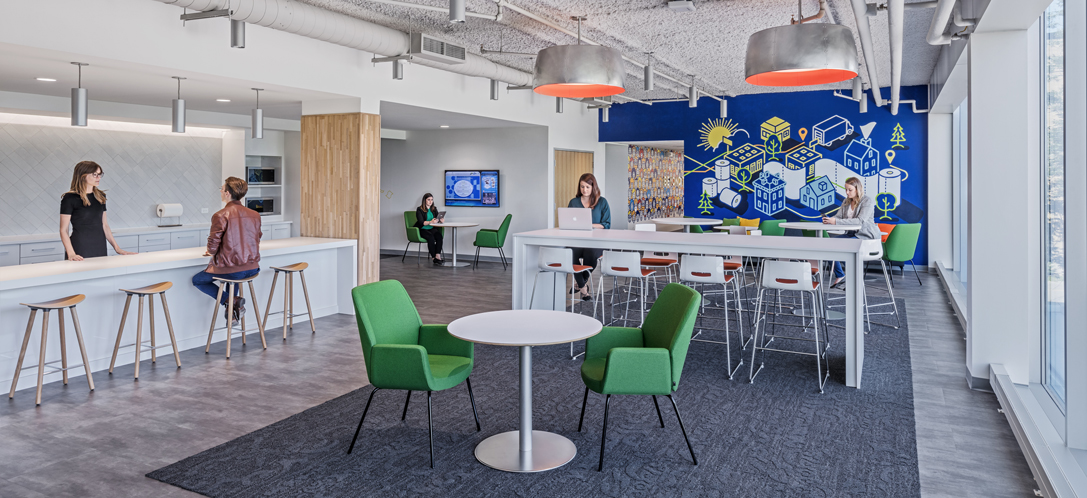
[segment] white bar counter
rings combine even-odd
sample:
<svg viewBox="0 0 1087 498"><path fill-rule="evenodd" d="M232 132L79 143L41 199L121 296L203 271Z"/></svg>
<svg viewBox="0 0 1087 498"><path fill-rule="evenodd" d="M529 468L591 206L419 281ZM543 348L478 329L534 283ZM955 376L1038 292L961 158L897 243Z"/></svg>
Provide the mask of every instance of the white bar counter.
<svg viewBox="0 0 1087 498"><path fill-rule="evenodd" d="M860 239L735 235L724 233L709 233L699 234L685 233L595 229L591 231L563 230L553 228L514 234L513 309L562 309L567 289L553 289L551 276L542 276L539 280L534 303L528 303L538 268L539 247L576 247L615 250L674 252L685 254L731 255L796 259L814 259L826 261L844 261L847 275L845 321L846 363L846 386L860 388L863 367L864 339L862 295L857 291L863 283ZM593 275L595 286L600 276L597 270Z"/></svg>
<svg viewBox="0 0 1087 498"><path fill-rule="evenodd" d="M87 259L79 262L67 261L0 267L0 384L10 386L30 311L19 303L41 302L77 294L87 295L86 300L77 307L92 372L101 372L108 369L126 296L119 288L135 288L165 281L173 282L173 288L166 292L179 350L202 346L206 343L214 300L196 289L191 282L191 277L206 267L210 258L203 256L205 249L201 247ZM307 261L306 276L314 318L332 314L353 312L350 290L357 284L357 240L300 237L261 241L261 273L254 281L263 317L274 272L268 268ZM60 348L56 316L51 316L46 361L60 359ZM41 317L39 313L23 367L37 364ZM155 306L156 336L159 345L170 343L161 306ZM137 301L134 297L122 345L134 342ZM69 324L68 356L70 365L79 364L78 347ZM267 338L272 345L284 315L269 316ZM23 371L20 390L35 388L36 369ZM279 281L270 311L283 311L283 284ZM134 350L129 348L118 355L117 365L133 364ZM295 313L304 313L306 303L302 292L294 292ZM174 366L167 349L159 350L159 368ZM295 333L311 334L305 317L296 318ZM252 312L253 306L246 289L247 324L255 330ZM60 373L46 374L46 382L60 379ZM145 309L144 339L148 339L149 328ZM217 331L215 342L225 340L225 331ZM247 349L260 348L260 341L248 344ZM82 375L82 368L70 370L70 375ZM219 307L219 325L223 327L222 311ZM150 353L145 351L143 359L150 359Z"/></svg>

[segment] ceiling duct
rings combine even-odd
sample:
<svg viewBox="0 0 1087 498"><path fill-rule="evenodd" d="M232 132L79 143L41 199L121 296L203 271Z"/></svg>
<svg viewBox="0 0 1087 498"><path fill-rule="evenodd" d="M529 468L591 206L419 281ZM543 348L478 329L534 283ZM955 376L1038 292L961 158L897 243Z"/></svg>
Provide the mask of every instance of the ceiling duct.
<svg viewBox="0 0 1087 498"><path fill-rule="evenodd" d="M466 60L467 52L465 48L423 33L410 33L410 45L408 53L412 56L446 64L463 64Z"/></svg>

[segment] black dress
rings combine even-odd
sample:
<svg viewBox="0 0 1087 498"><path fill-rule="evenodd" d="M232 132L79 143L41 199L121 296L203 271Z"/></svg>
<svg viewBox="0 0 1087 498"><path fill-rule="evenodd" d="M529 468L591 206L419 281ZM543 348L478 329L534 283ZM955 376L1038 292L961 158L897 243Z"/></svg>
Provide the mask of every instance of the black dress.
<svg viewBox="0 0 1087 498"><path fill-rule="evenodd" d="M72 228L70 238L73 250L78 255L84 258L107 256L107 242L102 221L106 207L104 203L100 203L93 194L87 194L90 206L84 206L82 199L78 194L69 192L64 195L61 202L61 215L71 215L70 221Z"/></svg>

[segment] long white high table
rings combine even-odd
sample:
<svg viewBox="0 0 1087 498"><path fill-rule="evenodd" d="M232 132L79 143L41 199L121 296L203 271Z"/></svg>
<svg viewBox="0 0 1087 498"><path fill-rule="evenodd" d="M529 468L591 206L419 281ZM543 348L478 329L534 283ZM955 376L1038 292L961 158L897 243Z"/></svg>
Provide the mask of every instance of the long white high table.
<svg viewBox="0 0 1087 498"><path fill-rule="evenodd" d="M166 293L179 350L205 345L214 301L191 285L192 276L205 268L210 258L203 256L202 247L153 252L134 255L93 258L78 262L64 261L5 267L0 268L0 386L11 381L30 311L20 302L41 302L77 294L87 295L86 300L77 307L92 373L108 369L126 296L117 289L139 287L170 280L175 285ZM310 264L306 272L313 317L353 312L350 292L357 280L357 240L300 237L261 241L261 273L254 281L260 303L247 303L248 318L252 319L253 304L257 304L263 316L272 279L271 266L281 266L304 261ZM46 362L61 358L56 320L50 322ZM155 315L159 344L169 343L163 310L156 306ZM25 365L36 364L41 320L39 315ZM133 304L122 345L134 342L136 308ZM118 355L118 365L131 364L135 357L131 353ZM74 340L68 340L69 358L80 358ZM298 292L295 297L295 309L306 308L304 297ZM269 326L282 325L283 315L269 316ZM272 304L272 312L282 311L282 297ZM21 389L35 389L35 382L23 380ZM46 382L60 379L60 373L46 374ZM217 331L215 341L225 340L225 332ZM24 376L36 376L36 369L23 371ZM173 367L172 360L158 364ZM150 358L150 352L145 352L144 360ZM149 331L144 323L144 338ZM75 368L76 376L83 370Z"/></svg>
<svg viewBox="0 0 1087 498"><path fill-rule="evenodd" d="M538 266L539 247L575 247L617 250L629 250L718 255L844 261L848 280L845 305L846 385L860 388L864 353L861 294L857 291L863 283L861 252L861 240L855 239L761 236L733 236L721 233L691 234L687 233L622 230L599 230L585 231L563 230L553 228L513 234L514 264L512 309L564 309L566 288L553 288L551 278L538 278L535 302L529 303Z"/></svg>

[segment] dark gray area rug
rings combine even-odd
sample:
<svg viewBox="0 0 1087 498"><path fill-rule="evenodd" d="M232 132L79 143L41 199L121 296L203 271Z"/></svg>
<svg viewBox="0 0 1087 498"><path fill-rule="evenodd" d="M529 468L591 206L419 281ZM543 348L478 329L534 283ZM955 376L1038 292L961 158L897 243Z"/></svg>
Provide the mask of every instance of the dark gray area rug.
<svg viewBox="0 0 1087 498"><path fill-rule="evenodd" d="M211 497L512 496L580 497L585 496L767 496L919 496L912 382L904 300L897 300L903 327L893 330L894 317L873 316L872 332L865 337L865 363L862 390L844 386L844 337L842 329L831 328L830 377L823 395L817 391L815 357L770 352L760 359L766 365L753 384L747 383L751 347L743 352L745 364L733 381L726 378L724 345L693 342L676 397L700 463L693 466L670 403L660 399L666 428L661 429L650 396L617 396L612 400L604 471L597 473L604 397L590 392L583 432L576 431L584 387L579 375L580 360L570 361L566 345L534 348L534 428L565 435L578 446L576 459L556 470L537 474L512 474L491 469L475 461L473 449L486 436L517 429L518 349L477 345L473 385L484 430L476 432L465 386L434 394L435 469L429 467L425 393L413 393L406 421L399 420L406 396L403 391L378 391L353 454L345 454L372 387L367 386L148 474L151 478ZM775 345L811 349L813 344L784 340ZM733 362L740 358L733 327Z"/></svg>

